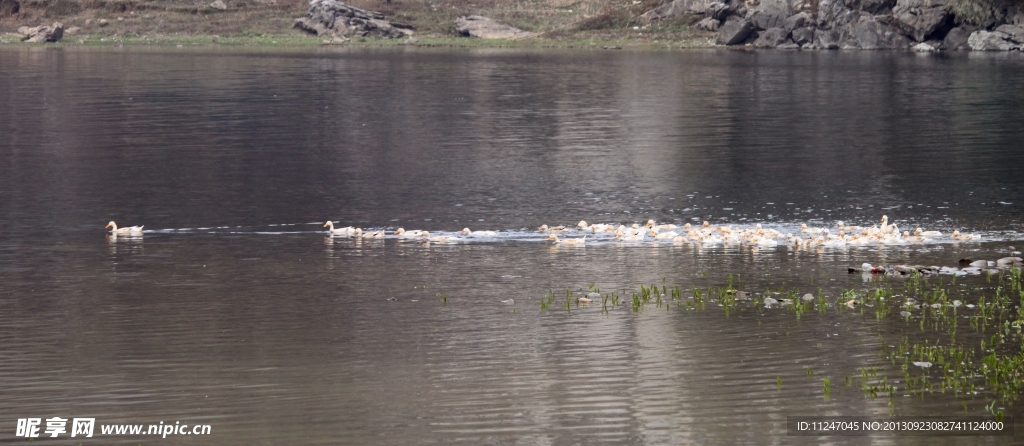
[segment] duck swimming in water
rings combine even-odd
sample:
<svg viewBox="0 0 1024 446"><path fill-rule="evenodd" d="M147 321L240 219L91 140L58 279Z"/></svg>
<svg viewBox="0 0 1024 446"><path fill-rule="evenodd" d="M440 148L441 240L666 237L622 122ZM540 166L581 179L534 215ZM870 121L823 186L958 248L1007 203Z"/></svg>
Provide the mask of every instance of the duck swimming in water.
<svg viewBox="0 0 1024 446"><path fill-rule="evenodd" d="M116 236L117 235L128 235L137 236L143 234L143 226L134 226L128 227L118 228L114 221L110 221L104 228L111 228L111 234Z"/></svg>
<svg viewBox="0 0 1024 446"><path fill-rule="evenodd" d="M561 239L556 235L551 233L546 240L551 241L557 245L580 246L584 246L586 237L585 235L583 238Z"/></svg>
<svg viewBox="0 0 1024 446"><path fill-rule="evenodd" d="M492 237L497 235L497 232L493 231L472 231L468 228L464 228L463 230L459 232L462 235L473 237Z"/></svg>
<svg viewBox="0 0 1024 446"><path fill-rule="evenodd" d="M362 230L359 228L348 227L335 229L332 221L328 221L322 226L330 228L328 230L330 236L359 236L362 234Z"/></svg>

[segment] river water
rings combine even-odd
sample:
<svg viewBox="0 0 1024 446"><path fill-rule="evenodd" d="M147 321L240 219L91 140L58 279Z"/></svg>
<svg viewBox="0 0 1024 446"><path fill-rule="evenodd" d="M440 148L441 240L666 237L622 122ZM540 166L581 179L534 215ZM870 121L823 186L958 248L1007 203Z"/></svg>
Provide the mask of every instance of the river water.
<svg viewBox="0 0 1024 446"><path fill-rule="evenodd" d="M846 310L837 300L844 289L880 286L894 280L846 273L863 262L956 266L960 258L995 259L1024 244L1024 149L1024 60L1013 54L912 54L896 52L593 51L334 47L321 50L0 48L0 442L14 442L18 418L95 417L97 424L210 424L210 436L95 435L84 444L598 444L955 444L1011 444L1008 437L787 437L787 416L987 415L993 394L873 397L842 381L872 366L898 380L904 375L884 357L884 347L918 328L912 319ZM769 228L800 235L800 223L816 227L877 224L883 214L902 228L943 231L925 243L811 248L664 242L621 243L592 233L585 248L550 245L537 226L643 222ZM632 309L629 304L576 303L588 290L628 297L642 286L722 287L730 277L755 297L727 314L714 304L699 312L675 303ZM804 315L756 304L765 290L785 288L822 296L833 305ZM498 233L449 243L422 243L389 235L399 227L451 236L464 227ZM384 240L324 237L326 221L390 233ZM104 224L145 225L142 237L107 237ZM33 439L39 444L73 444L66 435ZM982 237L966 243L947 237L953 229ZM1019 405L999 404L1008 415L1023 415ZM823 378L831 378L833 391L823 396Z"/></svg>

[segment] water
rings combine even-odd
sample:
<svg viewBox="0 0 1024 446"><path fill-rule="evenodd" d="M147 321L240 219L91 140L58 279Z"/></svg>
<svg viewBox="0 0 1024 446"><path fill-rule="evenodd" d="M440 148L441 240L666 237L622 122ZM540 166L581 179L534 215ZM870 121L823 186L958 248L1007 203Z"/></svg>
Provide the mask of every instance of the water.
<svg viewBox="0 0 1024 446"><path fill-rule="evenodd" d="M786 436L785 418L794 415L891 415L887 398L869 398L842 378L872 365L901 380L881 350L903 332L915 333L917 323L853 310L795 315L746 303L727 315L714 305L703 311L648 306L635 314L628 306L563 306L565 291L594 287L628 296L642 285L723 287L730 273L747 290L795 288L837 300L842 289L889 283L846 273L848 265L901 263L954 266L960 258L993 259L1007 255L1007 245L1023 246L1020 115L1024 112L1024 61L1012 55L730 51L640 52L403 49L239 50L17 48L0 50L0 368L0 441L12 441L18 417L95 417L98 424L210 424L212 436L97 436L82 443L255 444L408 444L413 443L520 444L790 444L808 439ZM583 248L548 246L535 228L542 224L669 222L775 228L797 234L800 223L832 228L836 221L871 226L885 213L903 229L957 230L983 235L979 243L936 238L929 243L801 250L730 245L628 243L598 238ZM463 228L498 231L498 235L451 244L324 238L327 219L372 230L421 229L448 236ZM985 415L992 394L960 398L939 393L894 399L898 415ZM123 226L145 224L144 237L107 239L102 226L112 219ZM934 436L871 439L878 444L936 444ZM827 437L838 444L864 444L864 437ZM822 398L822 378L833 381L831 398ZM542 312L540 300L553 291L557 299ZM986 437L978 444L1008 444L1008 438ZM67 435L38 444L67 444ZM1004 410L1020 417L1018 404Z"/></svg>

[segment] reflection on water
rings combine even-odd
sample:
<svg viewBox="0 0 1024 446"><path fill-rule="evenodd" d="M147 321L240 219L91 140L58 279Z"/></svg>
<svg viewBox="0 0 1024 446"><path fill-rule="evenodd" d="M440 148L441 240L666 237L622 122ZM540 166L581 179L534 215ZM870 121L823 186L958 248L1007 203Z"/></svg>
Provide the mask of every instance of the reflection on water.
<svg viewBox="0 0 1024 446"><path fill-rule="evenodd" d="M839 383L862 367L887 367L881 339L916 327L898 317L835 311L803 315L745 307L729 313L656 307L635 313L626 305L539 309L544 295L594 287L628 294L642 284L700 287L724 286L730 273L750 291L785 288L838 299L843 288L879 286L892 279L846 274L846 267L863 263L955 265L960 258L993 259L1007 255L1007 243L1019 246L1024 183L1018 181L1022 61L990 55L921 56L895 53L592 52L459 50L327 50L316 52L0 49L0 326L0 425L13 426L17 417L96 417L99 424L174 422L212 424L213 436L160 439L175 444L388 444L447 442L549 444L606 443L699 444L784 443L786 415L889 415L888 402L840 385L824 400L821 379ZM795 250L782 246L616 243L609 239L578 248L543 244L539 224L686 222L798 231L800 223L873 225L883 213L906 227L983 233L982 242ZM448 236L466 226L499 234L456 244L323 237L326 219L369 229L421 229ZM954 414L983 414L990 394L960 400L945 394L897 399L899 415ZM102 225L111 219L146 226L144 237L104 237ZM144 437L103 437L96 444L146 442ZM897 444L936 444L935 438L902 437ZM984 287L985 276L960 279ZM1001 444L999 438L979 438L978 444Z"/></svg>

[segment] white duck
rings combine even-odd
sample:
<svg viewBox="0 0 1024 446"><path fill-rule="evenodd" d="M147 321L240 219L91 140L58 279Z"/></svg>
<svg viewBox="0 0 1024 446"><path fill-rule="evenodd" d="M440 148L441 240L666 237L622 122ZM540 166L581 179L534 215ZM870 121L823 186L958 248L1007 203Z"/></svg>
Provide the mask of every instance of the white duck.
<svg viewBox="0 0 1024 446"><path fill-rule="evenodd" d="M913 234L916 236L935 237L940 236L943 234L939 231L924 231L920 228L916 228Z"/></svg>
<svg viewBox="0 0 1024 446"><path fill-rule="evenodd" d="M128 235L137 236L143 234L143 226L135 226L120 228L119 229L114 221L110 221L104 228L111 228L111 234L115 235Z"/></svg>
<svg viewBox="0 0 1024 446"><path fill-rule="evenodd" d="M544 224L538 228L538 231L543 232L561 232L565 230L565 226L560 226L550 227L546 224Z"/></svg>
<svg viewBox="0 0 1024 446"><path fill-rule="evenodd" d="M463 230L459 232L462 235L473 237L490 237L497 236L497 232L493 231L472 231L468 228L464 228Z"/></svg>
<svg viewBox="0 0 1024 446"><path fill-rule="evenodd" d="M420 236L425 242L430 243L449 243L454 241L453 237L445 236L431 236L428 231L423 231Z"/></svg>
<svg viewBox="0 0 1024 446"><path fill-rule="evenodd" d="M569 239L560 239L556 234L550 234L546 240L551 241L557 245L578 246L584 246L586 237Z"/></svg>
<svg viewBox="0 0 1024 446"><path fill-rule="evenodd" d="M395 235L401 238L419 238L422 234L423 231L417 230L408 231L400 227L394 231L394 235Z"/></svg>
<svg viewBox="0 0 1024 446"><path fill-rule="evenodd" d="M961 234L958 230L954 230L950 237L957 240L968 241L973 240L977 240L981 238L980 236L973 234Z"/></svg>
<svg viewBox="0 0 1024 446"><path fill-rule="evenodd" d="M362 238L382 239L385 238L385 233L384 229L379 231L373 231L362 234Z"/></svg>
<svg viewBox="0 0 1024 446"><path fill-rule="evenodd" d="M328 221L322 226L330 228L328 230L330 236L358 236L362 234L362 230L359 228L348 227L335 229L332 221Z"/></svg>

